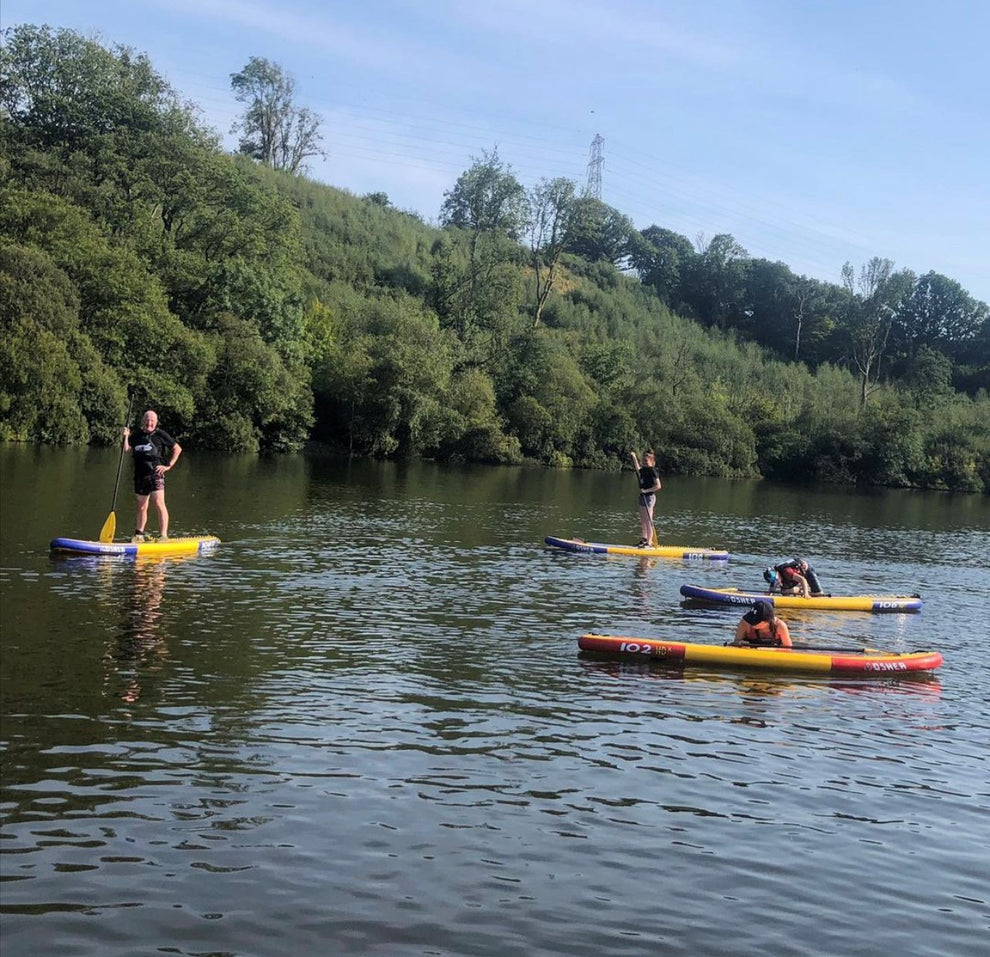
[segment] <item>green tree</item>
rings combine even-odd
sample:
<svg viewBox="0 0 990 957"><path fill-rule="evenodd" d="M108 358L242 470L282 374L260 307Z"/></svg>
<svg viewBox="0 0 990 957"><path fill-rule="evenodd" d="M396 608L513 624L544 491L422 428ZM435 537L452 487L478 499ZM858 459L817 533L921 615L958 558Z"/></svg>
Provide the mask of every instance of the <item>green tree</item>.
<svg viewBox="0 0 990 957"><path fill-rule="evenodd" d="M340 331L332 353L322 365L317 385L320 404L355 452L378 455L408 455L436 451L451 433L451 417L446 398L453 367L453 352L449 334L440 328L436 316L404 296L360 303L357 314L349 316Z"/></svg>
<svg viewBox="0 0 990 957"><path fill-rule="evenodd" d="M520 264L524 258L518 241L528 221L529 209L526 191L494 151L486 154L459 177L453 189L446 193L440 220L448 231L448 236L434 245L434 301L442 318L457 334L463 346L463 363L488 365L504 351L515 327L522 294ZM466 256L459 252L462 243L466 243Z"/></svg>
<svg viewBox="0 0 990 957"><path fill-rule="evenodd" d="M272 346L264 341L254 324L227 314L218 324L214 341L217 361L210 377L209 388L202 393L195 422L187 430L199 443L227 451L250 451L283 452L296 450L307 437L312 423L308 370L301 365L289 366Z"/></svg>
<svg viewBox="0 0 990 957"><path fill-rule="evenodd" d="M324 357L314 370L314 383L316 414L316 437L341 440L350 455L367 452L377 444L372 432L371 403L375 385L374 374L374 362L371 352L374 337L367 335L344 335L335 342L335 348Z"/></svg>
<svg viewBox="0 0 990 957"><path fill-rule="evenodd" d="M746 260L743 266L744 300L745 307L742 311L741 328L749 338L784 354L790 351L791 341L795 342L795 353L799 350L800 336L804 318L803 302L799 302L797 278L785 264L764 259ZM794 313L798 316L797 331L792 331Z"/></svg>
<svg viewBox="0 0 990 957"><path fill-rule="evenodd" d="M141 387L146 395L155 396L161 411L184 428L192 421L195 408L194 394L201 392L215 357L206 338L183 325L168 309L162 287L133 252L114 246L102 230L80 209L47 193L0 189L0 233L15 243L44 250L54 264L70 278L79 298L79 325L105 364L116 371L124 382Z"/></svg>
<svg viewBox="0 0 990 957"><path fill-rule="evenodd" d="M629 218L613 207L592 196L583 196L574 200L565 240L569 251L592 262L604 262L619 266L630 261L634 239L638 234Z"/></svg>
<svg viewBox="0 0 990 957"><path fill-rule="evenodd" d="M502 418L498 413L494 386L489 376L480 369L468 367L454 374L446 401L451 414L450 428L447 437L441 444L441 452L445 458L508 464L520 461L521 451L517 438L504 435Z"/></svg>
<svg viewBox="0 0 990 957"><path fill-rule="evenodd" d="M578 438L597 399L570 350L567 337L554 330L542 328L516 338L496 379L500 405L504 409L508 431L519 439L523 454L547 463L562 465L572 464Z"/></svg>
<svg viewBox="0 0 990 957"><path fill-rule="evenodd" d="M105 149L114 137L190 128L190 115L180 107L177 95L153 68L147 56L120 45L108 49L69 30L22 25L4 30L0 52L0 102L6 145L52 151L64 159L74 154L86 156L90 162L102 162Z"/></svg>
<svg viewBox="0 0 990 957"><path fill-rule="evenodd" d="M974 336L958 347L958 360L954 373L954 381L955 387L975 396L982 390L985 393L990 393L990 315L988 315Z"/></svg>
<svg viewBox="0 0 990 957"><path fill-rule="evenodd" d="M907 391L913 397L915 408L932 413L955 396L952 386L952 360L940 351L925 345L919 348L911 360L905 380Z"/></svg>
<svg viewBox="0 0 990 957"><path fill-rule="evenodd" d="M794 275L784 263L752 258L743 264L744 300L740 328L748 337L795 361L821 361L823 347L835 326L833 316L837 310L837 299L842 297L842 290L833 285Z"/></svg>
<svg viewBox="0 0 990 957"><path fill-rule="evenodd" d="M489 153L485 151L480 159L475 159L470 168L461 175L452 189L446 192L440 215L440 224L465 230L469 237L470 261L473 273L478 244L484 235L499 235L517 241L530 217L526 192L513 173L511 167L502 162L496 149Z"/></svg>
<svg viewBox="0 0 990 957"><path fill-rule="evenodd" d="M391 204L387 193L379 191L369 193L364 195L363 199L368 202L383 209L389 208Z"/></svg>
<svg viewBox="0 0 990 957"><path fill-rule="evenodd" d="M251 57L243 69L231 75L231 86L238 102L246 105L246 112L230 131L242 133L238 151L272 168L295 174L305 169L305 160L315 156L326 156L318 146L322 139L320 116L295 104L295 79L279 65L264 58Z"/></svg>
<svg viewBox="0 0 990 957"><path fill-rule="evenodd" d="M162 232L144 249L167 288L171 309L189 326L211 332L227 313L252 322L263 338L291 360L302 356L304 333L304 310L300 261L301 256L300 217L278 185L285 177L224 156L195 152L185 164L160 170Z"/></svg>
<svg viewBox="0 0 990 957"><path fill-rule="evenodd" d="M4 32L4 42L0 47L0 133L4 154L11 160L11 181L64 196L88 209L92 218L103 221L117 235L146 231L157 217L149 169L172 152L186 153L186 145L217 150L216 137L199 129L190 110L179 103L178 96L153 69L147 57L122 46L107 49L70 31L24 25Z"/></svg>
<svg viewBox="0 0 990 957"><path fill-rule="evenodd" d="M656 290L658 296L669 306L676 306L683 298L681 287L682 275L690 272L697 255L689 240L682 235L656 225L652 225L643 230L638 241L633 244L632 263L642 282Z"/></svg>
<svg viewBox="0 0 990 957"><path fill-rule="evenodd" d="M789 298L794 346L793 361L806 361L816 364L827 359L827 347L836 327L838 317L848 312L848 296L845 290L836 285L799 276Z"/></svg>
<svg viewBox="0 0 990 957"><path fill-rule="evenodd" d="M744 275L746 251L730 234L719 234L706 241L700 236L698 242L698 254L684 278L684 298L706 325L726 328L732 320L739 321L743 314L744 304Z"/></svg>
<svg viewBox="0 0 990 957"><path fill-rule="evenodd" d="M79 299L69 278L40 250L0 243L0 434L3 438L64 443L84 441L89 438L89 429L79 403L84 378L77 357L83 351L93 365L98 365L92 346L81 332L78 323Z"/></svg>
<svg viewBox="0 0 990 957"><path fill-rule="evenodd" d="M938 417L929 421L925 437L922 464L915 476L915 484L929 488L941 488L962 492L990 491L990 427L986 426L990 418L990 404L985 399L981 403L957 402L942 408Z"/></svg>
<svg viewBox="0 0 990 957"><path fill-rule="evenodd" d="M904 351L909 362L924 347L935 349L950 357L957 357L964 354L968 345L977 337L982 326L990 316L987 305L972 298L958 282L932 271L917 279L898 309L893 332L898 344Z"/></svg>

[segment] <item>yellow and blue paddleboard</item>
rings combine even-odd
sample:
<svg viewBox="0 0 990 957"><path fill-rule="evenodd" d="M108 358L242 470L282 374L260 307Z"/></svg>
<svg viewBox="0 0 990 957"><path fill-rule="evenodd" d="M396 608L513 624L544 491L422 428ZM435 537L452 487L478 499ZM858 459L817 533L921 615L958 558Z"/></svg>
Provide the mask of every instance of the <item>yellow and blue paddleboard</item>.
<svg viewBox="0 0 990 957"><path fill-rule="evenodd" d="M709 588L697 585L685 584L680 587L680 594L690 601L725 605L748 606L758 600L769 602L774 608L811 609L880 612L919 612L923 603L920 595L824 595L805 598L800 595L783 595L744 591L737 588Z"/></svg>
<svg viewBox="0 0 990 957"><path fill-rule="evenodd" d="M124 557L202 554L214 550L220 543L220 538L210 535L167 538L163 540L149 540L142 542L102 542L61 537L53 539L49 548L55 553L75 555L95 555Z"/></svg>
<svg viewBox="0 0 990 957"><path fill-rule="evenodd" d="M697 548L675 545L662 545L641 547L587 542L580 539L566 539L549 536L545 538L545 544L572 552L643 557L657 557L683 559L729 560L730 556L727 551L707 548Z"/></svg>

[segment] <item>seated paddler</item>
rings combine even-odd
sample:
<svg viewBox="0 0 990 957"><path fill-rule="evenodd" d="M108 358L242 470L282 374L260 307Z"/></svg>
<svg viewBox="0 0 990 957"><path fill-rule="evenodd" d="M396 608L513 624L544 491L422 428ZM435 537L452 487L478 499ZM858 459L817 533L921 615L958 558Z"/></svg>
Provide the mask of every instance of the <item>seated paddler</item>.
<svg viewBox="0 0 990 957"><path fill-rule="evenodd" d="M757 600L742 618L737 627L733 644L740 646L793 647L786 622L776 616L773 603L763 600Z"/></svg>

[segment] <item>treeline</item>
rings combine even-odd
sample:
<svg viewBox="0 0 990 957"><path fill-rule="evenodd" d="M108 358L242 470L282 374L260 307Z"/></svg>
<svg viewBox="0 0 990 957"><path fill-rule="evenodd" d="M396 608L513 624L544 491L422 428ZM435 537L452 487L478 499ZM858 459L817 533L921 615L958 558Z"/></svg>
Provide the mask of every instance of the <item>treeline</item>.
<svg viewBox="0 0 990 957"><path fill-rule="evenodd" d="M638 232L625 215L556 178L525 190L496 152L477 158L448 191L436 227L392 207L384 193L357 198L267 163L247 126L261 104L247 102L243 156L230 156L140 53L106 48L69 31L21 25L3 32L0 73L0 438L56 443L115 442L130 392L158 409L167 428L187 445L234 451L289 451L312 438L360 454L615 468L633 448L655 445L664 472L990 491L990 313L955 281L935 273L917 276L877 257L832 285L794 275L784 264L750 258L730 235L696 243L656 225ZM273 65L254 59L237 78L256 77Z"/></svg>

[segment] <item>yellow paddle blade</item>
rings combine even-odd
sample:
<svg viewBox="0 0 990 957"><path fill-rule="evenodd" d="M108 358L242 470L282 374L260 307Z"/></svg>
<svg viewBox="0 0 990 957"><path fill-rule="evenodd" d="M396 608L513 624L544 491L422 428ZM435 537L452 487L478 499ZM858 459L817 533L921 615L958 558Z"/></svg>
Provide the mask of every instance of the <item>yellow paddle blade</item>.
<svg viewBox="0 0 990 957"><path fill-rule="evenodd" d="M655 526L653 527L651 537L651 544L654 548L659 546L659 542Z"/></svg>
<svg viewBox="0 0 990 957"><path fill-rule="evenodd" d="M111 510L100 532L99 539L100 543L109 543L113 541L116 528L116 523L115 512Z"/></svg>

